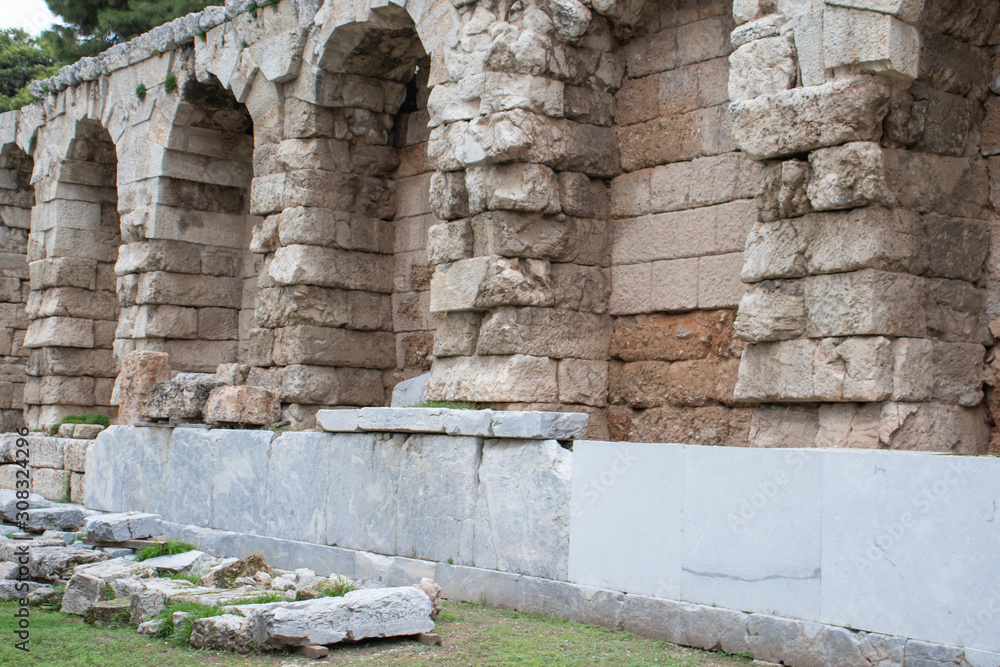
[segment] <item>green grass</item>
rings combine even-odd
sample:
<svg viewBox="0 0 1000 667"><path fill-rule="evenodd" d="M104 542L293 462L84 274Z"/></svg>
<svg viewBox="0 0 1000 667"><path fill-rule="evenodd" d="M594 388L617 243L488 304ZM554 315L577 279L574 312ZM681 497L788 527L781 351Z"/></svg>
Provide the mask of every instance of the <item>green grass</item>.
<svg viewBox="0 0 1000 667"><path fill-rule="evenodd" d="M164 90L168 93L172 93L176 91L178 86L178 80L176 74L171 73L166 76L164 83Z"/></svg>
<svg viewBox="0 0 1000 667"><path fill-rule="evenodd" d="M209 665L217 667L268 667L320 665L365 665L377 667L400 667L440 665L515 666L542 667L585 666L746 667L745 658L681 647L621 631L551 619L542 615L492 609L471 604L446 602L435 631L441 635L444 645L431 647L404 638L366 641L332 648L329 658L320 661L306 660L289 653L252 653L244 657L226 652L199 650L178 643L179 637L168 639L136 634L133 628L100 628L87 625L78 617L30 608L30 655L16 650L11 639L17 626L17 602L1 602L0 611L0 665L30 665L34 667L191 667ZM217 614L221 609L182 602L161 613L172 633L172 612L183 610L201 617Z"/></svg>
<svg viewBox="0 0 1000 667"><path fill-rule="evenodd" d="M358 586L347 578L338 576L333 582L322 582L315 587L321 597L339 597L343 596L347 593L353 591L358 590Z"/></svg>
<svg viewBox="0 0 1000 667"><path fill-rule="evenodd" d="M172 540L168 538L164 543L158 543L145 548L135 553L135 561L140 562L152 558L167 555L173 555L182 553L196 549L196 545L184 542Z"/></svg>
<svg viewBox="0 0 1000 667"><path fill-rule="evenodd" d="M266 604L276 602L284 601L284 597L281 591L267 591L259 594L240 598L226 604L225 606L230 606L254 604Z"/></svg>
<svg viewBox="0 0 1000 667"><path fill-rule="evenodd" d="M177 646L187 647L189 644L193 621L198 619L222 615L224 609L220 606L210 606L191 601L181 601L171 603L158 613L153 620L161 622L160 629L154 634L157 638L169 640ZM176 629L173 624L173 615L177 612L184 612L191 614L181 622Z"/></svg>
<svg viewBox="0 0 1000 667"><path fill-rule="evenodd" d="M110 426L110 416L100 413L85 413L83 414L72 414L64 416L58 423L58 425L69 424L98 424L106 428Z"/></svg>
<svg viewBox="0 0 1000 667"><path fill-rule="evenodd" d="M478 409L475 403L467 402L435 401L424 401L424 402L413 404L405 407L424 408L440 408L466 410L474 410Z"/></svg>
<svg viewBox="0 0 1000 667"><path fill-rule="evenodd" d="M168 572L162 572L157 575L160 578L166 578L174 580L183 580L197 585L197 582L201 579L201 575L188 572L178 572L174 573Z"/></svg>

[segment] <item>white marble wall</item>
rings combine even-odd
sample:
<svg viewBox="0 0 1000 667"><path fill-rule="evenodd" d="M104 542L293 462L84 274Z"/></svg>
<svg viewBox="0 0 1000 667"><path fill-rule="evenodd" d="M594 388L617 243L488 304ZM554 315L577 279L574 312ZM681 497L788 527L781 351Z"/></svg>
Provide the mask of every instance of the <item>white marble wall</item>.
<svg viewBox="0 0 1000 667"><path fill-rule="evenodd" d="M569 578L572 582L747 611L759 612L999 652L1000 648L1000 458L879 451L801 449L742 449L666 444L639 444L578 441L574 446Z"/></svg>

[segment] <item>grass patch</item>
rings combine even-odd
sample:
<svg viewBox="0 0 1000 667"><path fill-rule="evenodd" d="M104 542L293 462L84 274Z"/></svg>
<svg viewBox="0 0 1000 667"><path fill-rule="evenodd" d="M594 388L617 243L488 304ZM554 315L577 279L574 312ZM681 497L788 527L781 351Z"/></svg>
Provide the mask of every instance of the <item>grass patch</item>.
<svg viewBox="0 0 1000 667"><path fill-rule="evenodd" d="M184 542L172 540L168 538L164 543L159 543L145 548L135 553L135 561L141 562L151 558L167 555L174 555L197 549L196 545Z"/></svg>
<svg viewBox="0 0 1000 667"><path fill-rule="evenodd" d="M158 578L165 578L175 580L183 580L197 585L197 582L201 579L201 575L188 572L163 572L158 574Z"/></svg>
<svg viewBox="0 0 1000 667"><path fill-rule="evenodd" d="M322 582L315 587L321 597L341 597L352 591L358 590L358 585L344 577L338 575L334 581L330 581Z"/></svg>
<svg viewBox="0 0 1000 667"><path fill-rule="evenodd" d="M168 93L172 93L176 91L178 86L178 80L176 74L171 73L166 76L164 83L164 90Z"/></svg>
<svg viewBox="0 0 1000 667"><path fill-rule="evenodd" d="M475 403L469 402L435 401L425 401L419 403L413 404L405 407L422 408L440 408L464 410L474 410L478 409Z"/></svg>
<svg viewBox="0 0 1000 667"><path fill-rule="evenodd" d="M100 413L85 413L80 415L74 414L66 415L58 422L57 427L66 424L98 424L106 428L110 426L110 416ZM145 90L144 86L141 87Z"/></svg>
<svg viewBox="0 0 1000 667"><path fill-rule="evenodd" d="M157 638L166 639L179 646L189 646L193 620L222 615L224 609L220 606L210 606L191 601L180 601L171 603L158 613L153 620L160 621L160 627L155 634ZM190 614L175 628L173 624L173 614L177 612L184 612Z"/></svg>
<svg viewBox="0 0 1000 667"><path fill-rule="evenodd" d="M284 601L283 593L276 591L267 591L259 594L238 599L228 603L224 606L232 606L254 604L266 604L276 602Z"/></svg>

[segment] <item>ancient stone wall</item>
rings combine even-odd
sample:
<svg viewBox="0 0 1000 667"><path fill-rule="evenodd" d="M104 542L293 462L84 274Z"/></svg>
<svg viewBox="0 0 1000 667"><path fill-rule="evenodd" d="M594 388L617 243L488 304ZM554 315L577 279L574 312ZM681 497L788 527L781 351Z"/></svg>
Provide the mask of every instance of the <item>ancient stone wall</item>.
<svg viewBox="0 0 1000 667"><path fill-rule="evenodd" d="M174 372L212 372L221 364L237 364L239 381L274 391L292 428L311 428L321 407L384 405L397 382L430 370L427 399L476 402L486 408L588 411L592 438L736 445L820 445L985 451L994 412L991 323L1000 316L995 261L989 250L996 218L996 57L998 12L991 3L758 0L635 0L589 5L570 0L512 4L490 0L372 8L344 1L286 0L265 7L234 1L180 19L32 85L40 102L3 117L1 143L14 208L3 208L6 228L22 229L35 196L26 251L22 232L9 234L11 300L21 252L30 261L25 418L34 426L71 412L113 412L112 387L123 357L134 350L167 351ZM16 358L25 318L13 306L3 319ZM14 371L0 389L0 411L13 404L23 377Z"/></svg>

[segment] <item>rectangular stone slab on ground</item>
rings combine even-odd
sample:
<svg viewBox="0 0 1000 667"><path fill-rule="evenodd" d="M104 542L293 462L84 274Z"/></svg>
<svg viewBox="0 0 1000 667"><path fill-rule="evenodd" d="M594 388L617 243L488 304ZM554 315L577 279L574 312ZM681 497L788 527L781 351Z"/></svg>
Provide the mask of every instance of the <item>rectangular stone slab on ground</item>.
<svg viewBox="0 0 1000 667"><path fill-rule="evenodd" d="M326 645L348 640L355 641L368 638L412 635L433 631L435 623L431 618L432 603L424 592L412 587L355 590L342 597L327 597L295 603L264 605L250 618L254 644L262 647Z"/></svg>
<svg viewBox="0 0 1000 667"><path fill-rule="evenodd" d="M90 518L86 526L87 536L89 540L104 542L120 542L128 540L148 538L159 533L160 515L140 513L135 514L122 513L102 515Z"/></svg>

